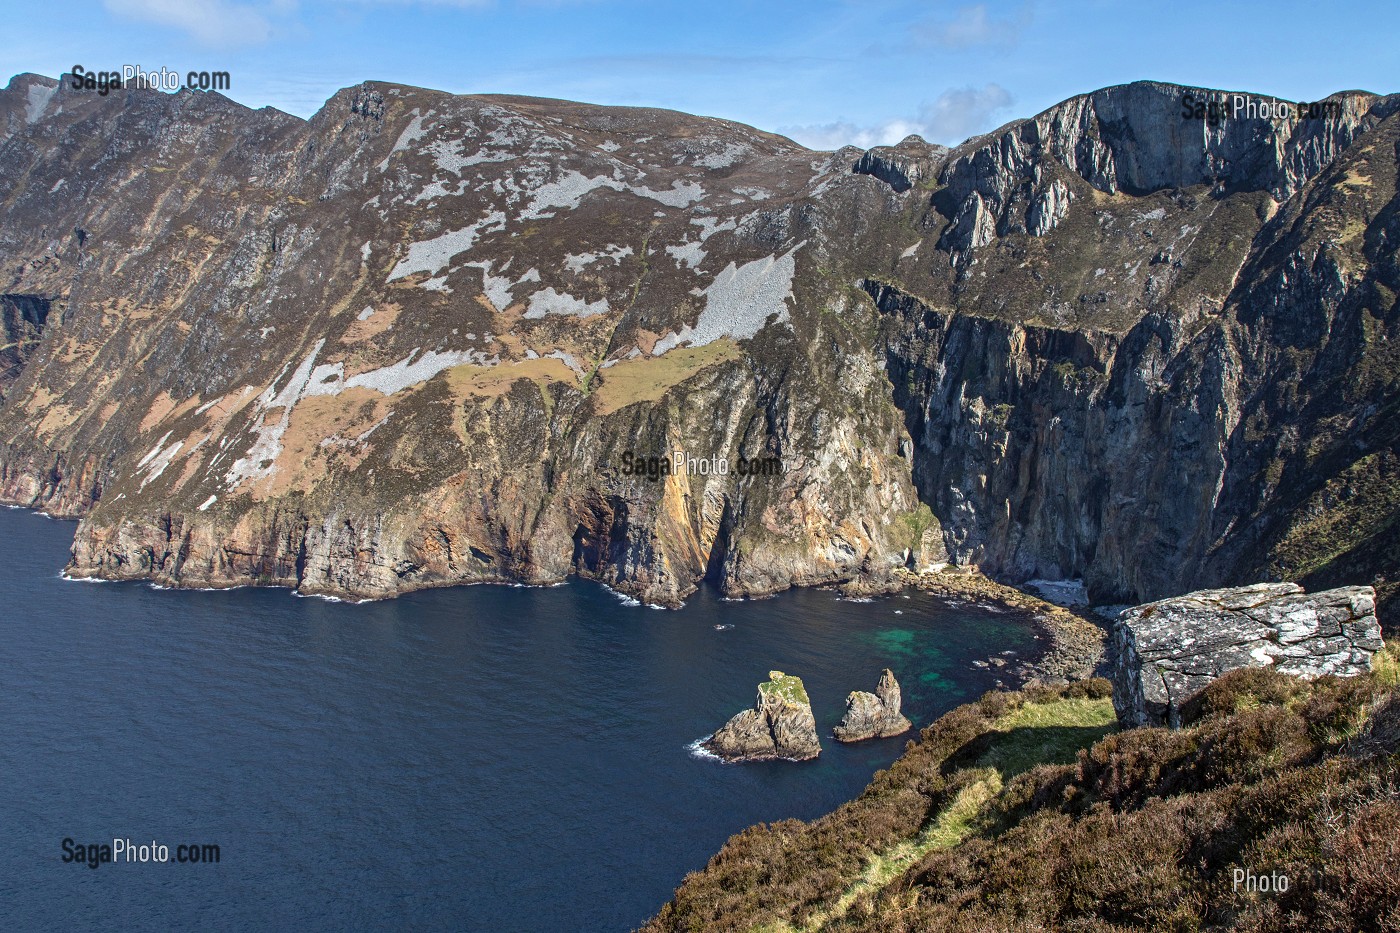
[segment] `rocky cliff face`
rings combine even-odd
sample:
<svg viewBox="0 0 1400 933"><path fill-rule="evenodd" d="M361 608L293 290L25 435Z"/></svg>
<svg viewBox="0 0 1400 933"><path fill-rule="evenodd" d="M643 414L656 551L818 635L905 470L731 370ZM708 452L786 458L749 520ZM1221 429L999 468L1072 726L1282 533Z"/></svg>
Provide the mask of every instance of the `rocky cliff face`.
<svg viewBox="0 0 1400 933"><path fill-rule="evenodd" d="M810 702L801 679L780 671L770 671L768 681L760 684L754 708L739 712L704 743L704 747L715 754L732 761L750 761L776 759L804 760L817 757L821 752Z"/></svg>
<svg viewBox="0 0 1400 933"><path fill-rule="evenodd" d="M1355 676L1371 669L1373 655L1383 647L1372 587L1346 587L1307 595L1297 584L1279 583L1198 592L1125 610L1114 627L1115 659L1113 700L1120 722L1128 728L1146 725L1182 725L1184 708L1201 691L1226 672L1244 667L1272 667L1281 672L1310 679L1324 675Z"/></svg>
<svg viewBox="0 0 1400 933"><path fill-rule="evenodd" d="M8 500L81 517L71 572L212 587L257 581L350 596L384 596L424 586L483 580L555 581L575 572L650 601L674 605L707 576L736 596L825 581L879 590L911 540L886 520L917 509L900 415L889 399L879 357L840 310L850 286L818 271L832 236L816 226L815 193L850 182L850 162L742 126L678 114L502 97L463 97L375 83L342 91L309 123L208 95L123 92L102 98L38 76L16 77L0 101L0 257L8 308L52 305L43 334L19 333L25 353L0 410L0 493Z"/></svg>
<svg viewBox="0 0 1400 933"><path fill-rule="evenodd" d="M341 91L311 121L241 107L214 94L121 92L104 97L25 74L0 91L0 348L0 498L81 518L71 572L210 587L260 581L328 594L379 596L454 582L592 577L651 602L675 605L707 577L732 596L825 582L871 591L890 586L890 568L942 552L1011 580L1082 578L1097 601L1139 602L1208 584L1280 578L1319 584L1372 580L1386 602L1400 555L1393 476L1400 462L1396 384L1397 98L1347 92L1318 119L1201 121L1181 116L1184 88L1144 83L1087 94L950 151L912 138L893 148L818 154L748 127L681 114L499 96L462 97L374 82Z"/></svg>
<svg viewBox="0 0 1400 933"><path fill-rule="evenodd" d="M912 728L912 723L901 714L902 692L892 670L884 669L874 694L856 690L847 696L846 711L841 721L834 729L834 737L840 742L857 742L872 738L896 736L904 733Z"/></svg>
<svg viewBox="0 0 1400 933"><path fill-rule="evenodd" d="M947 274L924 277L909 258L863 284L883 316L891 383L915 439L914 474L921 493L943 524L952 557L1010 579L1083 579L1096 602L1137 602L1212 584L1273 578L1323 585L1370 580L1391 600L1400 542L1394 496L1384 486L1397 463L1396 372L1390 361L1397 329L1396 98L1338 94L1333 117L1293 121L1225 120L1217 127L1180 116L1183 89L1145 83L1087 95L954 151L931 195L926 227L946 216L934 261L950 264Z"/></svg>

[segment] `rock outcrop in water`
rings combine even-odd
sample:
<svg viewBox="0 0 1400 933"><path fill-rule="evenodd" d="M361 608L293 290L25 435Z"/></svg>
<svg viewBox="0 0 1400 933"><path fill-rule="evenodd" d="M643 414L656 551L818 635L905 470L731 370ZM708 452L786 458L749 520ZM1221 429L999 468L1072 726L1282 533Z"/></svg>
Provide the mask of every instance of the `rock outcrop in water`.
<svg viewBox="0 0 1400 933"><path fill-rule="evenodd" d="M1129 609L1121 614L1113 631L1115 658L1113 701L1121 723L1128 728L1148 724L1181 725L1183 706L1214 680L1234 668L1270 666L1283 673L1311 678L1323 675L1353 676L1371 669L1372 655L1382 648L1381 630L1375 614L1374 590L1368 586L1352 586L1307 595L1297 584L1277 583L1198 592Z"/></svg>
<svg viewBox="0 0 1400 933"><path fill-rule="evenodd" d="M780 671L769 671L769 680L759 685L755 707L738 713L704 743L704 747L715 754L732 761L748 761L780 758L802 760L818 757L820 746L810 702L801 679Z"/></svg>
<svg viewBox="0 0 1400 933"><path fill-rule="evenodd" d="M856 691L849 694L846 701L846 711L842 721L832 730L836 739L844 743L856 742L872 738L883 738L902 734L912 728L912 724L901 712L902 696L900 687L892 671L886 668L880 677L875 693Z"/></svg>

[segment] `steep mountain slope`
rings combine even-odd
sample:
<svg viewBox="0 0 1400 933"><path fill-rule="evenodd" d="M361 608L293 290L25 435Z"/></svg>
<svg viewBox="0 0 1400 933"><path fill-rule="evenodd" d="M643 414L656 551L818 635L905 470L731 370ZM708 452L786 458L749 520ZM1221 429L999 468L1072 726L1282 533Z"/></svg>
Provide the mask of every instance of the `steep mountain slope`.
<svg viewBox="0 0 1400 933"><path fill-rule="evenodd" d="M0 292L9 349L0 350L0 497L81 518L72 572L212 586L254 581L364 597L475 579L549 582L576 571L653 602L675 604L707 576L737 596L826 581L880 589L911 547L977 564L1010 579L1083 577L1098 600L1136 600L1263 575L1376 584L1394 596L1395 334L1397 97L1342 93L1318 119L1201 121L1182 115L1183 88L1143 83L1088 94L950 150L911 138L897 147L821 154L734 123L667 112L496 96L465 97L372 82L340 92L310 121L243 108L214 94L86 93L38 76L17 76L0 95ZM696 472L637 476L632 466L683 450Z"/></svg>
<svg viewBox="0 0 1400 933"><path fill-rule="evenodd" d="M903 432L874 357L827 308L827 282L795 271L823 249L797 202L847 165L746 127L682 115L510 98L466 98L381 84L341 92L308 125L271 111L252 113L214 95L86 94L61 86L4 143L3 248L11 293L50 296L63 308L7 397L0 427L5 497L85 516L74 551L76 572L211 585L257 580L318 592L381 595L424 585L475 580L549 582L577 569L656 602L676 602L708 571L739 593L865 576L875 586L900 546L883 521L918 505L898 448ZM665 459L678 449L697 459L729 458L728 475L631 476L625 455ZM787 467L740 477L740 458ZM7 94L20 96L45 80L16 78Z"/></svg>
<svg viewBox="0 0 1400 933"><path fill-rule="evenodd" d="M945 528L952 554L1010 578L1083 576L1095 600L1129 602L1190 590L1194 584L1277 577L1329 585L1348 579L1376 580L1388 603L1395 598L1394 504L1388 481L1397 449L1395 338L1397 100L1341 94L1336 118L1282 123L1225 120L1218 129L1181 118L1181 89L1145 84L1099 92L969 145L943 172L924 226L961 216L941 229L953 274L924 278L903 263L865 284L883 313L892 385L916 439L915 480ZM1033 232L1063 213L1048 234Z"/></svg>

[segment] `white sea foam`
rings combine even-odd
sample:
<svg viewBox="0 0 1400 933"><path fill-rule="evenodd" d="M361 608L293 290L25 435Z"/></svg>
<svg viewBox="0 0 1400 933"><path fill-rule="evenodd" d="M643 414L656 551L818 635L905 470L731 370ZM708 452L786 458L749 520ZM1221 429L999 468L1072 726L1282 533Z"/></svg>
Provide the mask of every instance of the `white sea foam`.
<svg viewBox="0 0 1400 933"><path fill-rule="evenodd" d="M294 598L319 599L327 602L354 605L359 605L377 601L372 598L350 599L331 595L316 593L303 593L295 589L288 590Z"/></svg>
<svg viewBox="0 0 1400 933"><path fill-rule="evenodd" d="M704 747L704 743L713 737L712 733L685 746L688 751L693 757L704 760L713 760L728 763L726 759L710 751Z"/></svg>
<svg viewBox="0 0 1400 933"><path fill-rule="evenodd" d="M119 581L91 576L74 576L65 571L60 571L59 578L69 582L95 583L100 584L121 582Z"/></svg>

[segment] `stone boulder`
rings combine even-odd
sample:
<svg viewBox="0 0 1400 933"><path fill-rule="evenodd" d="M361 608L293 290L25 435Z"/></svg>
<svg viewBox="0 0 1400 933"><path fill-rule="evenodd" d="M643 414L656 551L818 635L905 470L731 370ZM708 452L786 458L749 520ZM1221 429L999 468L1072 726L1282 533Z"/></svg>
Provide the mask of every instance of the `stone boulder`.
<svg viewBox="0 0 1400 933"><path fill-rule="evenodd" d="M1275 583L1197 592L1127 609L1119 616L1112 635L1115 655L1113 699L1120 723L1126 727L1163 724L1180 727L1182 706L1214 679L1235 668L1271 666L1282 672L1308 678L1324 675L1353 676L1370 669L1374 652L1382 648L1381 630L1375 614L1375 590L1368 586L1351 586L1310 594L1294 583Z"/></svg>
<svg viewBox="0 0 1400 933"><path fill-rule="evenodd" d="M902 698L900 686L891 670L884 669L874 694L861 691L851 692L847 697L845 717L834 729L834 736L839 741L847 743L899 735L912 728L912 724L901 712Z"/></svg>
<svg viewBox="0 0 1400 933"><path fill-rule="evenodd" d="M702 744L708 751L732 761L779 759L805 760L816 757L821 750L810 702L801 679L778 671L769 671L769 681L759 684L755 707L739 713Z"/></svg>

